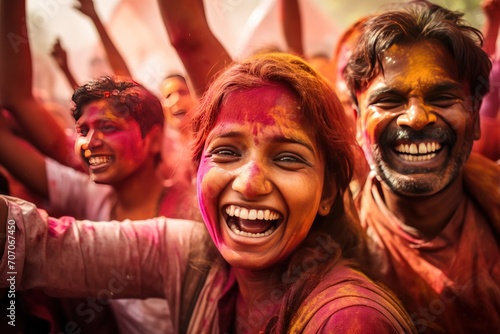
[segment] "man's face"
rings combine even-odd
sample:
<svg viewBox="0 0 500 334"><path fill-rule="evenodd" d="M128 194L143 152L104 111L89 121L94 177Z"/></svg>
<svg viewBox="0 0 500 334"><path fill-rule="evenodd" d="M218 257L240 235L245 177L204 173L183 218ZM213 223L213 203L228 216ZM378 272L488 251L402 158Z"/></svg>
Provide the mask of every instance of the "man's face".
<svg viewBox="0 0 500 334"><path fill-rule="evenodd" d="M142 138L139 124L131 117L120 117L108 100L103 99L89 103L83 109L82 115L76 124L77 134L75 145L75 151L87 168L93 182L113 185L121 182L135 173L143 164L150 154L148 136Z"/></svg>
<svg viewBox="0 0 500 334"><path fill-rule="evenodd" d="M378 177L393 191L402 195L430 195L438 192L456 179L471 150L473 140L479 137L479 123L477 111L473 110L470 102L468 85L458 79L458 69L453 58L444 47L434 42L422 41L412 44L393 45L382 56L383 71L361 92L357 96L359 102L360 114L357 124L359 138L371 167L376 170Z"/></svg>
<svg viewBox="0 0 500 334"><path fill-rule="evenodd" d="M166 120L168 125L173 128L180 130L181 132L185 131L189 121L189 112L193 107L195 102L185 81L177 77L172 77L164 80L161 87L161 92L163 96L162 103Z"/></svg>

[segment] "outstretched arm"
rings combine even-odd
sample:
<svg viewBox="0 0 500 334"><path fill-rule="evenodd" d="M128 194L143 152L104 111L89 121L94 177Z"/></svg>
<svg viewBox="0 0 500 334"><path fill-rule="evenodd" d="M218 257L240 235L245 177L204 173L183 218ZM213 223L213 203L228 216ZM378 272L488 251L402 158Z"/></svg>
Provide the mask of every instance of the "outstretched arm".
<svg viewBox="0 0 500 334"><path fill-rule="evenodd" d="M67 159L74 153L68 150L67 137L63 128L44 106L44 105L35 98L32 92L32 63L31 52L27 33L25 4L25 0L12 1L8 0L0 0L0 34L1 38L0 45L0 103L11 112L26 134L28 139L43 153L64 164L69 164L73 163Z"/></svg>
<svg viewBox="0 0 500 334"><path fill-rule="evenodd" d="M158 0L161 13L171 44L176 50L186 70L197 96L200 97L205 91L214 76L228 64L232 61L231 57L222 45L213 34L207 22L203 0Z"/></svg>
<svg viewBox="0 0 500 334"><path fill-rule="evenodd" d="M89 17L92 21L100 37L102 43L106 52L111 67L116 75L124 76L128 77L132 77L132 76L125 61L113 42L108 34L106 29L103 24L95 9L94 5L93 0L78 0L79 4L75 8L85 15Z"/></svg>
<svg viewBox="0 0 500 334"><path fill-rule="evenodd" d="M67 52L62 46L59 38L57 38L55 43L52 48L51 55L54 59L59 67L62 71L73 90L74 90L80 86L76 81L68 65L67 60Z"/></svg>
<svg viewBox="0 0 500 334"><path fill-rule="evenodd" d="M301 19L300 8L298 0L278 0L278 9L283 30L288 49L287 51L296 55L303 56L304 52L302 36L302 23Z"/></svg>
<svg viewBox="0 0 500 334"><path fill-rule="evenodd" d="M500 27L500 0L483 0L481 4L482 9L485 16L485 20L482 31L484 35L484 41L483 50L491 57L495 56L496 49L496 45L499 31Z"/></svg>

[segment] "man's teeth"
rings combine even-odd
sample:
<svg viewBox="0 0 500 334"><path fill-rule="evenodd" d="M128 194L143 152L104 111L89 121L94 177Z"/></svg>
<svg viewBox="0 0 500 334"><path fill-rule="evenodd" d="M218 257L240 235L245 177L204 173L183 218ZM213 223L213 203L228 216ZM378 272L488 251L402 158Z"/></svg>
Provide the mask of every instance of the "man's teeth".
<svg viewBox="0 0 500 334"><path fill-rule="evenodd" d="M275 220L279 218L280 214L276 212L269 210L259 210L242 208L234 205L231 205L226 208L226 212L229 216L233 217L237 217L242 219L253 220Z"/></svg>
<svg viewBox="0 0 500 334"><path fill-rule="evenodd" d="M438 150L441 149L441 145L437 142L429 142L427 143L422 143L418 144L418 145L414 143L410 144L401 144L396 147L395 150L400 153L402 158L409 161L422 161L429 160L435 157Z"/></svg>
<svg viewBox="0 0 500 334"><path fill-rule="evenodd" d="M433 153L441 148L441 146L438 142L434 142L430 143L421 143L417 146L418 145L414 143L410 144L401 144L396 147L396 151L403 153L418 154L422 154Z"/></svg>
<svg viewBox="0 0 500 334"><path fill-rule="evenodd" d="M110 159L110 157L108 156L94 156L89 158L89 164L94 166L97 165L107 163Z"/></svg>

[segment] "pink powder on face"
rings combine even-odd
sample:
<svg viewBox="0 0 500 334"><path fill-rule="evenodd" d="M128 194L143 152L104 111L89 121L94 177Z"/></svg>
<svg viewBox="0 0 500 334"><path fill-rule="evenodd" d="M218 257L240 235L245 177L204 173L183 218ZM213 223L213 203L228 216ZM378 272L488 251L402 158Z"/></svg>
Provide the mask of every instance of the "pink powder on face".
<svg viewBox="0 0 500 334"><path fill-rule="evenodd" d="M276 123L276 118L281 113L273 113L272 110L284 106L285 104L289 105L291 94L287 88L276 85L256 88L243 92L233 93L228 96L224 105L225 115L225 121L231 121L242 124L246 121L252 124L262 124L262 126L270 126Z"/></svg>
<svg viewBox="0 0 500 334"><path fill-rule="evenodd" d="M218 118L225 120L222 122L218 121L217 126L222 129L233 124L247 124L252 128L252 132L255 137L255 143L258 144L258 134L262 133L266 128L279 124L286 127L290 120L300 123L299 120L302 116L298 111L300 108L297 104L295 96L286 88L279 85L272 85L259 88L254 88L249 90L234 92L227 96L224 104ZM287 121L282 121L285 117Z"/></svg>

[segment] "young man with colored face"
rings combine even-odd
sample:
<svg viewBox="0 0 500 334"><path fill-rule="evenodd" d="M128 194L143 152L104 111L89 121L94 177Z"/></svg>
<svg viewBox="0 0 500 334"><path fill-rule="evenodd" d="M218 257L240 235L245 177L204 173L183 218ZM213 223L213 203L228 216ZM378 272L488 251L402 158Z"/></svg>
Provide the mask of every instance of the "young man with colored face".
<svg viewBox="0 0 500 334"><path fill-rule="evenodd" d="M461 15L424 1L402 5L374 17L365 24L364 31L347 67L347 80L358 108L357 131L371 169L367 182L357 201L361 222L371 240L370 253L376 277L392 288L402 300L420 332L475 333L490 333L500 329L500 258L498 239L500 212L500 167L489 160L470 155L473 142L480 136L478 111L483 97L488 90L488 74L492 65L480 46L481 34L461 20Z"/></svg>
<svg viewBox="0 0 500 334"><path fill-rule="evenodd" d="M78 88L73 95L74 108L73 113L76 123L77 134L74 148L77 156L88 174L82 173L55 162L31 147L3 125L0 130L0 156L1 164L33 191L47 201L47 208L51 214L76 216L82 219L107 220L143 219L162 215L178 218L199 218L194 189L191 184L175 184L165 187L157 171L161 159L164 117L160 100L141 85L128 78L112 77L102 77ZM168 315L168 306L164 300L157 299L148 301L138 300L114 302L113 307L123 332L149 332L153 328L160 331L168 331L171 327ZM30 85L25 82L19 89L1 79L1 102L10 108L17 108L18 113L26 116L33 114L34 120L43 113L43 107L28 93ZM4 36L15 34L22 36L25 28L23 24L26 11L24 1L1 1L1 30ZM14 58L30 59L29 43L21 44L16 54L8 39L2 39L0 63L3 68L10 66L16 68L18 72L10 74L26 79L32 76L22 72L32 70L20 66L19 62L9 63ZM68 308L79 322L82 330L93 330L100 327L106 331L97 321L105 312L97 312L93 320L81 315L89 308L79 309L80 302ZM107 303L98 302L98 309L103 310ZM38 128L43 129L46 123L39 121ZM108 281L113 278L111 272L101 274L109 276ZM55 325L57 316L48 320ZM59 331L63 328L52 327L52 331ZM36 310L47 305L38 304ZM93 329L83 328L88 324ZM23 126L27 131L32 128Z"/></svg>

